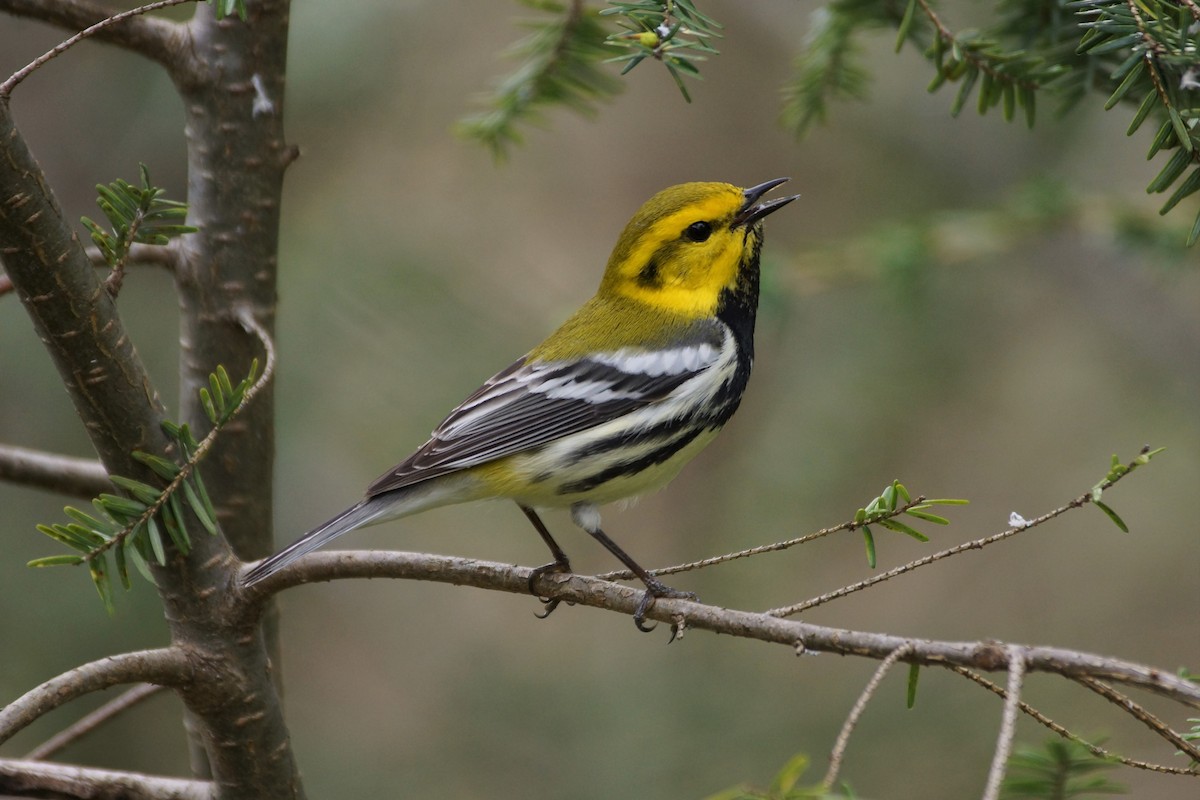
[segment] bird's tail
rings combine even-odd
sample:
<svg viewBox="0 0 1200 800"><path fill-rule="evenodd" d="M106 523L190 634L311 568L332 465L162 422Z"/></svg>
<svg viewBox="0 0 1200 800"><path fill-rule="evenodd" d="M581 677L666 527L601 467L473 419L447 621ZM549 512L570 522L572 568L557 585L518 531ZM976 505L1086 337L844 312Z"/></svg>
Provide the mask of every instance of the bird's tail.
<svg viewBox="0 0 1200 800"><path fill-rule="evenodd" d="M342 534L375 521L383 511L377 507L373 508L372 500L366 499L342 512L318 527L310 531L285 548L254 566L243 576L243 584L248 586L258 582L280 570L302 556L322 546Z"/></svg>
<svg viewBox="0 0 1200 800"><path fill-rule="evenodd" d="M262 580L279 571L304 555L321 547L340 535L359 528L409 515L433 507L470 499L471 482L454 475L440 478L367 498L342 512L305 534L282 550L257 564L247 571L242 580L243 585L249 586Z"/></svg>

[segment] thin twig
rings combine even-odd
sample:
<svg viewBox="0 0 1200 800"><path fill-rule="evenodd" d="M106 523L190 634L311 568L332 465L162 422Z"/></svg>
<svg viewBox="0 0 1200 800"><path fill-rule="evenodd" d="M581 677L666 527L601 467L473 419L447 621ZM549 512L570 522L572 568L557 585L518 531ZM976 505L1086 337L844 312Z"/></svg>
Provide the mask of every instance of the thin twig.
<svg viewBox="0 0 1200 800"><path fill-rule="evenodd" d="M0 709L0 744L47 713L77 698L118 685L145 682L179 688L186 686L192 679L188 656L176 646L118 654L81 665L46 681Z"/></svg>
<svg viewBox="0 0 1200 800"><path fill-rule="evenodd" d="M240 403L221 424L215 425L199 443L170 482L163 488L156 501L148 506L139 517L89 552L86 558L90 560L119 545L156 515L183 484L214 445L221 430L250 403L253 399L272 379L276 363L276 355L274 345L268 332L255 319L252 311L247 308L240 308L236 315L240 324L258 337L264 349L266 361L263 371L254 384L243 393Z"/></svg>
<svg viewBox="0 0 1200 800"><path fill-rule="evenodd" d="M1102 493L1143 464L1148 448L1144 448L1138 458L1125 465L1125 470L1101 482L1095 487L1064 505L1033 519L995 534L958 545L907 563L872 577L796 604L768 610L767 614L780 617L791 616L868 588L874 585L969 550L977 550L1039 526L1072 510L1091 503Z"/></svg>
<svg viewBox="0 0 1200 800"><path fill-rule="evenodd" d="M1161 737L1177 747L1185 754L1195 761L1200 762L1200 749L1172 729L1168 725L1130 698L1097 679L1089 676L1072 677L1075 681L1088 688L1121 708Z"/></svg>
<svg viewBox="0 0 1200 800"><path fill-rule="evenodd" d="M961 50L963 60L970 62L978 69L995 79L1002 82L1008 81L1015 85L1026 89L1035 90L1042 87L1037 82L1021 79L1014 79L1009 75L997 69L985 59L978 57L964 46ZM935 29L935 35L948 45L953 46L957 45L957 36L940 18L927 0L915 0L923 13Z"/></svg>
<svg viewBox="0 0 1200 800"><path fill-rule="evenodd" d="M163 245L156 245L144 243L134 243L129 246L127 265L150 265L161 266L172 272L176 270L180 255L176 247L171 244ZM109 264L100 249L93 246L85 249L85 253L95 266L99 268L108 268Z"/></svg>
<svg viewBox="0 0 1200 800"><path fill-rule="evenodd" d="M98 460L73 457L10 445L0 445L0 480L90 499L104 492L111 492L114 488L103 466Z"/></svg>
<svg viewBox="0 0 1200 800"><path fill-rule="evenodd" d="M99 41L139 54L163 66L177 78L183 78L193 65L190 59L191 51L187 45L190 35L187 25L157 16L145 15L128 19L124 24L103 29L94 38ZM0 0L0 11L13 16L23 17L58 27L67 31L69 35L114 15L122 10L94 0Z"/></svg>
<svg viewBox="0 0 1200 800"><path fill-rule="evenodd" d="M100 798L119 798L123 800L214 800L218 795L211 782L149 775L143 773L13 759L0 759L0 795L7 797Z"/></svg>
<svg viewBox="0 0 1200 800"><path fill-rule="evenodd" d="M1126 757L1101 747L1080 737L1022 700L1019 704L1020 710L1032 719L1064 739L1077 743L1099 759L1118 762L1129 767L1161 773L1194 776L1198 774L1197 768L1183 768L1151 763ZM1007 697L1005 689L988 680L972 670L959 666L948 666L950 670L974 682L1002 698Z"/></svg>
<svg viewBox="0 0 1200 800"><path fill-rule="evenodd" d="M1025 671L1025 652L1020 646L1008 646L1008 677L1003 715L999 735L982 800L998 800L1015 736L1016 724L1020 708L1020 697Z"/></svg>
<svg viewBox="0 0 1200 800"><path fill-rule="evenodd" d="M869 701L884 677L901 658L912 651L912 644L906 642L895 649L882 662L864 688L847 717L831 751L829 767L821 785L826 792L831 792L838 775L850 737Z"/></svg>
<svg viewBox="0 0 1200 800"><path fill-rule="evenodd" d="M255 334L263 347L265 358L265 364L261 376L244 394L239 410L252 400L272 379L276 366L277 359L275 345L269 332L257 320L252 309L244 306L236 309L236 318L244 329Z"/></svg>
<svg viewBox="0 0 1200 800"><path fill-rule="evenodd" d="M433 554L384 551L330 551L308 554L286 568L249 587L233 582L245 600L244 612L250 622L263 613L263 602L282 590L312 582L354 578L384 578L422 580L528 595L532 569L508 564ZM645 613L646 618L669 623L682 614L689 630L702 630L823 652L882 659L909 640L897 636L827 627L767 615L676 599L660 598ZM1150 691L1190 707L1200 708L1200 686L1163 669L1061 648L1026 646L1028 671L1049 672L1070 677L1084 675ZM538 594L564 602L632 614L642 601L643 589L567 573L545 576L537 583ZM912 642L913 649L906 661L939 666L954 664L990 671L1005 668L1004 644L989 642L958 642L923 640Z"/></svg>
<svg viewBox="0 0 1200 800"><path fill-rule="evenodd" d="M838 532L856 530L903 514L914 507L926 503L927 497L919 496L892 511L880 513L858 522L848 521L832 527L824 528L797 538L751 548L705 559L657 569L649 570L650 575L661 576L699 569L743 558L790 549ZM627 580L635 577L631 571L623 570L599 574L594 577L604 580Z"/></svg>
<svg viewBox="0 0 1200 800"><path fill-rule="evenodd" d="M79 42L111 26L127 19L160 9L185 3L196 2L198 0L158 0L157 2L115 14L94 24L63 41L13 74L0 85L0 100L8 98L16 87L31 74L45 64Z"/></svg>
<svg viewBox="0 0 1200 800"><path fill-rule="evenodd" d="M29 752L24 758L31 760L46 760L69 745L145 699L163 690L164 686L144 683L133 687L53 736Z"/></svg>

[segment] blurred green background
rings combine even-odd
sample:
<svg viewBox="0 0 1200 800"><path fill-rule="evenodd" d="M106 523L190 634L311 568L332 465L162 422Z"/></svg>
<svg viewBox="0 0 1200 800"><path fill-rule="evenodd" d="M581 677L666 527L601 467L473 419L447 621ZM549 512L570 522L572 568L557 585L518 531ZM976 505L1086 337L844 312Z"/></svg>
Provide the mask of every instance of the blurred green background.
<svg viewBox="0 0 1200 800"><path fill-rule="evenodd" d="M278 404L277 539L283 544L359 497L364 485L420 443L449 407L540 338L592 293L619 229L650 193L683 180L726 180L743 186L786 174L802 199L769 220L755 378L741 410L723 435L668 490L606 515L606 529L645 565L669 564L792 537L847 519L895 477L919 493L972 499L928 545L879 531L880 569L1005 528L1011 510L1032 518L1082 493L1103 475L1113 451L1128 460L1144 442L1170 449L1106 496L1133 528L1124 535L1093 509L813 611L807 621L918 637L1008 640L1083 649L1158 665L1200 667L1200 565L1192 503L1200 477L1200 292L1195 252L1177 258L1121 247L1110 233L1114 203L1148 216L1159 203L1142 190L1157 168L1142 159L1150 129L1127 141L1125 112L1084 111L1058 123L1043 112L1036 132L994 117L948 119L949 94L925 95L928 69L912 51L894 55L889 34L867 39L876 76L869 103L835 107L830 124L799 145L778 128L779 92L812 7L793 3L704 2L727 32L687 106L664 72L647 63L628 76L626 93L591 120L556 111L503 166L450 131L497 76L515 65L499 58L526 12L509 2L309 2L294 5L285 129L304 154L287 176L280 282ZM792 753L809 752L817 780L839 726L876 664L828 655L798 658L786 650L694 632L667 648L665 632L638 635L628 618L568 607L539 622L534 599L424 584L376 581L305 587L283 597L285 702L310 797L697 798L746 780L764 785ZM165 77L140 59L89 42L50 64L20 87L12 106L71 218L95 214L93 184L136 175L141 160L174 198L185 192L181 105ZM8 698L81 661L166 642L153 591L137 584L108 619L83 573L24 568L25 560L56 551L33 525L60 518L62 497L0 485L5 556L0 560L0 698ZM1000 702L947 673L925 671L917 708L905 712L902 669L886 681L852 741L843 774L864 798L978 797L999 723ZM88 443L17 299L0 299L0 441L88 456ZM788 604L869 575L856 533L675 579L708 602L749 610ZM347 536L342 546L420 549L532 565L546 560L542 544L512 505L486 504L443 510ZM78 762L175 774L187 769L177 703L164 694L63 755ZM176 307L169 276L147 268L128 279L119 304L168 402L175 403ZM1172 761L1163 746L1083 690L1034 674L1027 698L1059 722L1133 757ZM49 28L0 17L0 73L13 71L62 38ZM1050 229L1031 211L997 234L986 213L1003 205L1055 209L1053 184L1069 187L1078 213ZM557 514L548 519L581 572L609 571L614 561ZM1195 781L1123 771L1117 777L1143 798L1195 798ZM105 697L55 713L0 752L16 756ZM932 223L937 260L926 256L918 230ZM1020 739L1040 742L1043 730L1022 720ZM1172 241L1180 244L1190 212L1179 209ZM958 5L945 11L954 24L971 12ZM1167 721L1188 728L1177 708Z"/></svg>

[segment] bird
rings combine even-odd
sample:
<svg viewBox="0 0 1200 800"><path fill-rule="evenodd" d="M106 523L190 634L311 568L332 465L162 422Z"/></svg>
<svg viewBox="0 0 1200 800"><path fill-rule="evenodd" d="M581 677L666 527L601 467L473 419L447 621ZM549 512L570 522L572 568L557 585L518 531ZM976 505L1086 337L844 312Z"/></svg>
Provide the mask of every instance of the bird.
<svg viewBox="0 0 1200 800"><path fill-rule="evenodd" d="M696 595L669 587L646 571L603 531L598 506L658 490L713 439L738 408L752 369L764 218L799 198L798 194L760 202L769 191L790 179L777 178L744 189L724 182L690 182L664 189L649 199L627 223L612 252L596 294L540 344L489 379L448 414L422 446L369 485L362 500L245 571L242 585L254 585L346 532L446 505L495 498L514 500L549 548L553 561L532 571L529 589L546 573L571 572L570 561L540 518L539 509L567 508L573 523L598 541L640 579L646 588L633 618L637 628L646 632L645 615L657 597L694 599ZM557 603L545 600L547 614Z"/></svg>

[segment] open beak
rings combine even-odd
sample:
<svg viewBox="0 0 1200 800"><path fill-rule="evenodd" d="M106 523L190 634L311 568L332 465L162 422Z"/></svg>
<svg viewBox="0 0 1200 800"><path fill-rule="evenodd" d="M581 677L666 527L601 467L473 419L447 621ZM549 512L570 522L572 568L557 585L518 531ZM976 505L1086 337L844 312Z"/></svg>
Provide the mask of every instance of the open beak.
<svg viewBox="0 0 1200 800"><path fill-rule="evenodd" d="M785 177L771 180L743 190L745 202L739 210L732 223L732 227L748 226L781 208L800 196L796 195L775 199L756 205L757 201L770 190L790 179Z"/></svg>

